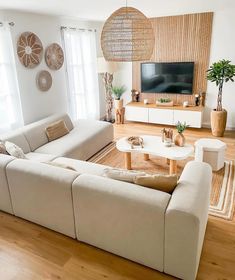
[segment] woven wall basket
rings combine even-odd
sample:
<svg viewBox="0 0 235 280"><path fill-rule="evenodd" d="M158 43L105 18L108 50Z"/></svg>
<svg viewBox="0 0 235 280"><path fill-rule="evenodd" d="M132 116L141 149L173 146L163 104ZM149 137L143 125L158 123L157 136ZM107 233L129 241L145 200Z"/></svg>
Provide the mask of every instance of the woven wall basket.
<svg viewBox="0 0 235 280"><path fill-rule="evenodd" d="M62 49L59 44L55 43L53 43L46 49L45 56L45 60L48 67L53 70L57 70L61 68L63 64L64 60L64 54Z"/></svg>
<svg viewBox="0 0 235 280"><path fill-rule="evenodd" d="M31 32L25 32L20 35L20 36L17 43L17 52L20 62L27 68L32 68L36 67L40 63L42 59L43 47L41 42L37 35Z"/></svg>
<svg viewBox="0 0 235 280"><path fill-rule="evenodd" d="M104 25L101 36L101 45L104 57L108 61L136 61L149 60L153 52L154 44L154 35L152 25L150 20L142 13L138 10L132 7L122 7L113 13L107 20Z"/></svg>
<svg viewBox="0 0 235 280"><path fill-rule="evenodd" d="M47 71L45 70L43 70L39 72L36 77L36 82L37 86L40 91L44 91L44 92L49 90L51 88L52 84L52 78L51 74Z"/></svg>

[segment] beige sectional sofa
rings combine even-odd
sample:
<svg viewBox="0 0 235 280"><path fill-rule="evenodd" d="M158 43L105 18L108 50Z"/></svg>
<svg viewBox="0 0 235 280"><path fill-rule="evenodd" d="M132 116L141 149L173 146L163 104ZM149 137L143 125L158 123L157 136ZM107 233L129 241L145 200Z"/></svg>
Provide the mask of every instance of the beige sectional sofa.
<svg viewBox="0 0 235 280"><path fill-rule="evenodd" d="M185 167L174 192L170 194L136 185L107 178L102 176L107 166L92 163L84 161L113 140L113 125L104 122L79 120L76 124L73 124L67 114L60 114L45 119L27 126L10 134L0 137L0 139L11 141L22 148L28 159L19 159L6 155L0 155L0 210L28 220L71 237L139 263L182 279L195 279L197 272L207 222L212 174L210 166L206 164L193 161L188 163ZM65 121L70 133L52 142L48 142L44 129L51 123L61 119ZM73 167L76 171L62 168L42 163L46 161L60 163Z"/></svg>
<svg viewBox="0 0 235 280"><path fill-rule="evenodd" d="M132 184L118 181L101 176L107 166L62 157L54 158L54 162L67 164L75 168L77 172L30 160L16 159L10 156L2 155L0 159L0 209L4 211L28 220L113 253L147 266L183 279L195 279L198 267L207 221L211 182L211 168L206 163L189 162L186 166L172 195L166 193Z"/></svg>

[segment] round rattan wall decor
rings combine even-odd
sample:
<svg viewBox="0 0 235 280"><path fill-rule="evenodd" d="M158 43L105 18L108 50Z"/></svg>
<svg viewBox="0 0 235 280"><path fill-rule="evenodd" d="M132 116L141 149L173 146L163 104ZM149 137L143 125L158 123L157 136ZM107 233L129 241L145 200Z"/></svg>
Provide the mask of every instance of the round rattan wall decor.
<svg viewBox="0 0 235 280"><path fill-rule="evenodd" d="M41 42L37 35L31 32L25 32L20 35L20 36L17 43L17 51L18 57L21 63L27 68L32 68L36 67L40 63L42 59L43 47Z"/></svg>
<svg viewBox="0 0 235 280"><path fill-rule="evenodd" d="M51 88L52 84L52 78L51 74L47 71L45 70L43 70L39 72L36 77L36 83L39 90L44 91L44 92L49 90Z"/></svg>
<svg viewBox="0 0 235 280"><path fill-rule="evenodd" d="M63 64L64 60L64 54L62 49L60 45L56 43L52 43L46 50L45 55L45 60L48 67L53 70L57 70L61 68Z"/></svg>

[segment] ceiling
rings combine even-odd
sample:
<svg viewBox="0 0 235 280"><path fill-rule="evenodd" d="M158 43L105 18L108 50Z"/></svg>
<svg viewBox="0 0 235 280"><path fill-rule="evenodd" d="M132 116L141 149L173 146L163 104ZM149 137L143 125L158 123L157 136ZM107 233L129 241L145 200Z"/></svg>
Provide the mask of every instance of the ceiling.
<svg viewBox="0 0 235 280"><path fill-rule="evenodd" d="M53 15L65 16L93 20L104 20L115 10L122 6L125 6L125 0L53 0L0 0L0 9L9 9L32 12ZM199 12L214 11L235 8L235 0L128 0L128 6L132 6L142 11L146 16L151 17Z"/></svg>

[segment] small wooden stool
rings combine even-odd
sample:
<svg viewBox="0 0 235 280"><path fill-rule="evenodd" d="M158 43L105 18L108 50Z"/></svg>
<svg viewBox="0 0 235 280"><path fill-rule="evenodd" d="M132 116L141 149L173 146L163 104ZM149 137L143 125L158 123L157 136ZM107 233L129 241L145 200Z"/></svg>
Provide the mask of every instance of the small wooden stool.
<svg viewBox="0 0 235 280"><path fill-rule="evenodd" d="M115 109L115 114L116 124L124 124L125 109L124 107L120 109Z"/></svg>

